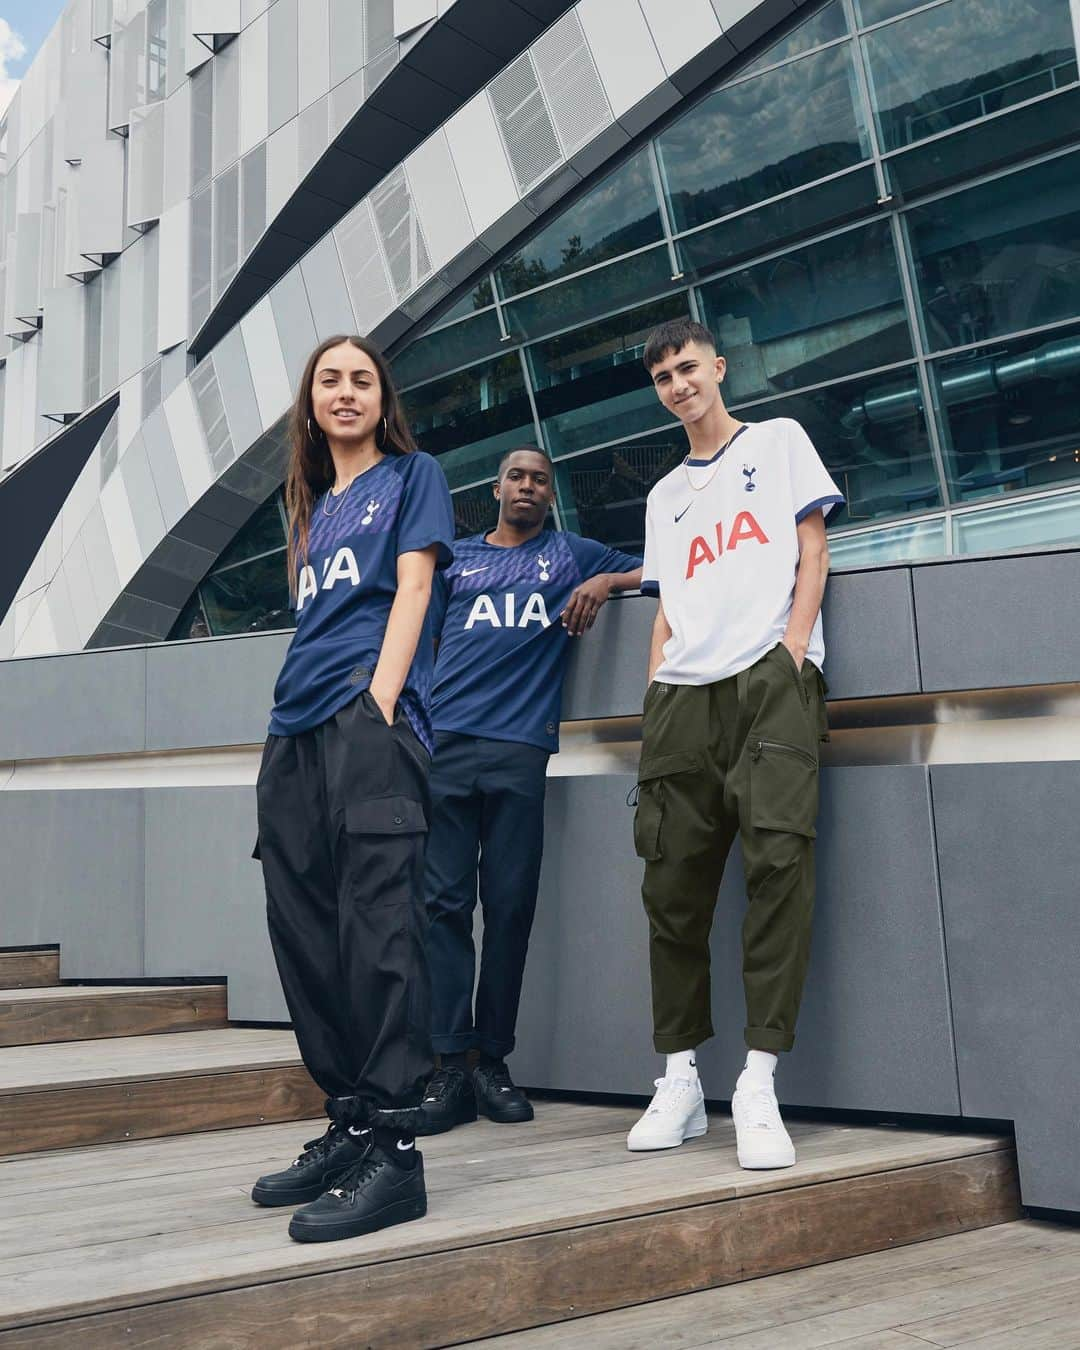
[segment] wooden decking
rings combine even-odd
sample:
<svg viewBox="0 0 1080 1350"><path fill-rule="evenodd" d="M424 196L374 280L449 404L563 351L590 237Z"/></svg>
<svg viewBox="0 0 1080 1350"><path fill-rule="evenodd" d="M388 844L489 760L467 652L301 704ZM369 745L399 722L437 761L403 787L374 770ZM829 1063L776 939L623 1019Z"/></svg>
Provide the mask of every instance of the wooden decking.
<svg viewBox="0 0 1080 1350"><path fill-rule="evenodd" d="M759 1278L1016 1220L1019 1208L1012 1140L1004 1136L801 1123L793 1129L800 1162L787 1172L749 1173L738 1169L730 1118L716 1113L707 1136L666 1154L630 1154L624 1138L639 1109L541 1100L529 1125L497 1126L483 1120L423 1142L429 1193L428 1217L369 1237L311 1247L288 1240L288 1210L262 1210L250 1201L250 1186L260 1173L287 1165L306 1139L321 1132L322 1095L306 1075L289 1032L231 1028L198 1030L198 1016L218 1016L203 987L180 992L171 1011L154 1002L154 991L48 989L44 962L25 955L6 967L24 992L0 992L14 1044L0 1050L0 1316L0 1347L212 1347L439 1346L547 1328L548 1343L592 1345L594 1315L643 1306L646 1320L698 1297L736 1299ZM17 1015L34 997L48 1005L40 1017L66 1028L60 1008L86 999L91 1028L127 1026L139 1034L39 1043L42 1020ZM160 1031L156 1023L175 1014L192 1030ZM595 1335L630 1335L625 1324L597 1324Z"/></svg>
<svg viewBox="0 0 1080 1350"><path fill-rule="evenodd" d="M961 1350L1078 1350L1080 1346L1080 1232L1075 1227L1030 1221L1017 1221L911 1246L776 1275L739 1286L729 1286L472 1344L479 1350L557 1350L578 1346L596 1350L641 1350L645 1347L712 1347L727 1350L807 1350L834 1346L842 1350L925 1350L929 1347L957 1347Z"/></svg>

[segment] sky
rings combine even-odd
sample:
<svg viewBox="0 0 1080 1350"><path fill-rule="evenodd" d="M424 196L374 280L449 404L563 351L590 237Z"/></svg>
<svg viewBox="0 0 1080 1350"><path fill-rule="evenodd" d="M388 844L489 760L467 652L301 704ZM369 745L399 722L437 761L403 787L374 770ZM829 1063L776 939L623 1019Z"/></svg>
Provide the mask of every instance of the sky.
<svg viewBox="0 0 1080 1350"><path fill-rule="evenodd" d="M66 0L0 0L0 116L4 112L18 85L20 79L63 10Z"/></svg>

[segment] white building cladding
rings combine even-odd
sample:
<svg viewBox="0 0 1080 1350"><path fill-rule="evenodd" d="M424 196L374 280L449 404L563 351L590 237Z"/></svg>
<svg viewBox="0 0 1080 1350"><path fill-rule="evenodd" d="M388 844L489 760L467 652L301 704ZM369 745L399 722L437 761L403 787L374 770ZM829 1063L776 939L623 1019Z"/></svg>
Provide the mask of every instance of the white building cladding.
<svg viewBox="0 0 1080 1350"><path fill-rule="evenodd" d="M49 449L50 438L118 391L119 408L65 500L0 625L0 658L164 637L196 581L281 478L280 425L304 356L319 336L352 329L391 343L611 154L796 7L792 0L680 0L677 24L660 0L330 0L72 0L27 75L3 122L0 232L2 475Z"/></svg>

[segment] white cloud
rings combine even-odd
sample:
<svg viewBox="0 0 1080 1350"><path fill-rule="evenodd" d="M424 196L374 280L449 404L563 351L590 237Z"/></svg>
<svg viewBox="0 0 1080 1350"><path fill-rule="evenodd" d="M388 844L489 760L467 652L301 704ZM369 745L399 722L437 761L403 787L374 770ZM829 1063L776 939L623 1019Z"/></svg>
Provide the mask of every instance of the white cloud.
<svg viewBox="0 0 1080 1350"><path fill-rule="evenodd" d="M20 83L19 79L8 74L8 64L20 61L26 54L25 43L19 34L13 30L7 21L0 17L0 117L5 112Z"/></svg>

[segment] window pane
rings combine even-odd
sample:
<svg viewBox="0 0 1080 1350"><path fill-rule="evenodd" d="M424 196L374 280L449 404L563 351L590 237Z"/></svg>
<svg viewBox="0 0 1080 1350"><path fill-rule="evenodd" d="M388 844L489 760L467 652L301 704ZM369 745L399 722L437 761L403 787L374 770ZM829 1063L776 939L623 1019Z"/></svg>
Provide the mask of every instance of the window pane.
<svg viewBox="0 0 1080 1350"><path fill-rule="evenodd" d="M695 278L734 264L743 258L763 253L875 209L878 195L873 168L867 166L729 218L705 229L681 237L676 244L680 267L686 276Z"/></svg>
<svg viewBox="0 0 1080 1350"><path fill-rule="evenodd" d="M168 640L182 640L209 637L209 632L198 589L197 589L182 610L168 636Z"/></svg>
<svg viewBox="0 0 1080 1350"><path fill-rule="evenodd" d="M831 385L827 388L739 410L739 418L751 422L789 416L802 424L847 500L845 507L836 509L829 518L831 529L930 509L943 504L914 368Z"/></svg>
<svg viewBox="0 0 1080 1350"><path fill-rule="evenodd" d="M1035 547L1040 548L1080 542L1080 494L1065 494L1058 497L959 515L955 518L956 551L961 553L996 552L1010 548Z"/></svg>
<svg viewBox="0 0 1080 1350"><path fill-rule="evenodd" d="M294 627L294 617L290 609L285 552L281 551L210 576L201 584L200 593L212 635L220 635Z"/></svg>
<svg viewBox="0 0 1080 1350"><path fill-rule="evenodd" d="M481 485L456 491L451 495L455 522L455 538L461 538L494 529L498 518L498 505L494 498L491 483Z"/></svg>
<svg viewBox="0 0 1080 1350"><path fill-rule="evenodd" d="M643 150L594 188L514 254L496 271L501 294L507 297L573 273L662 238L662 231L648 153Z"/></svg>
<svg viewBox="0 0 1080 1350"><path fill-rule="evenodd" d="M894 153L885 162L890 188L898 197L910 199L936 187L944 187L1030 156L1033 151L1063 145L1075 138L1080 122L1080 90L1075 85L1046 99L1008 111L1005 115L971 125L950 135Z"/></svg>
<svg viewBox="0 0 1080 1350"><path fill-rule="evenodd" d="M864 39L883 148L890 150L947 130L1055 88L1076 78L1073 39L1068 0L951 0L948 4L925 10L872 33Z"/></svg>
<svg viewBox="0 0 1080 1350"><path fill-rule="evenodd" d="M562 522L566 528L631 553L641 554L644 547L645 502L651 487L684 458L687 452L686 438L680 427L561 461L555 467Z"/></svg>
<svg viewBox="0 0 1080 1350"><path fill-rule="evenodd" d="M465 485L494 472L499 458L508 448L535 442L535 431L517 351L496 360L483 363L411 390L407 397L407 410L420 448L438 456L451 486Z"/></svg>
<svg viewBox="0 0 1080 1350"><path fill-rule="evenodd" d="M1080 478L1080 328L1062 336L1032 338L982 349L935 363L936 398L942 413L942 432L950 490L957 501L1047 487Z"/></svg>
<svg viewBox="0 0 1080 1350"><path fill-rule="evenodd" d="M804 52L844 36L847 31L846 20L840 0L832 0L823 8L802 22L778 42L769 47L760 57L738 72L740 77L793 58Z"/></svg>
<svg viewBox="0 0 1080 1350"><path fill-rule="evenodd" d="M864 27L884 21L916 8L926 0L856 0L860 25Z"/></svg>
<svg viewBox="0 0 1080 1350"><path fill-rule="evenodd" d="M870 564L942 557L947 553L945 538L945 519L940 518L842 537L829 536L830 569L834 569Z"/></svg>
<svg viewBox="0 0 1080 1350"><path fill-rule="evenodd" d="M670 260L666 245L661 245L651 250L621 260L521 298L506 305L503 313L509 332L518 340L529 340L578 322L586 322L597 314L607 312L671 289L672 281Z"/></svg>
<svg viewBox="0 0 1080 1350"><path fill-rule="evenodd" d="M539 414L550 451L554 454L583 449L670 422L670 417L662 408L641 362L645 341L653 326L687 314L687 296L681 295L596 323L530 348L528 354Z"/></svg>
<svg viewBox="0 0 1080 1350"><path fill-rule="evenodd" d="M486 274L482 281L470 292L465 295L448 310L441 315L432 327L442 327L472 315L477 311L484 309L491 305L494 299L490 277Z"/></svg>
<svg viewBox="0 0 1080 1350"><path fill-rule="evenodd" d="M285 532L279 505L279 494L275 494L259 508L220 556L212 569L216 572L258 555L281 548L285 545Z"/></svg>
<svg viewBox="0 0 1080 1350"><path fill-rule="evenodd" d="M907 213L928 349L932 350L958 346L1070 318L1080 312L1080 155L1074 154L959 192Z"/></svg>
<svg viewBox="0 0 1080 1350"><path fill-rule="evenodd" d="M424 381L499 351L502 346L502 337L494 310L489 310L472 318L445 328L440 328L415 340L392 361L395 378L403 388Z"/></svg>
<svg viewBox="0 0 1080 1350"><path fill-rule="evenodd" d="M901 360L911 355L911 339L888 221L878 221L718 279L700 290L708 325L729 363L725 394L730 401L746 400L827 380L836 376Z"/></svg>
<svg viewBox="0 0 1080 1350"><path fill-rule="evenodd" d="M676 228L683 231L855 164L868 156L866 139L856 115L854 78L849 44L826 50L709 95L657 139L662 174Z"/></svg>

